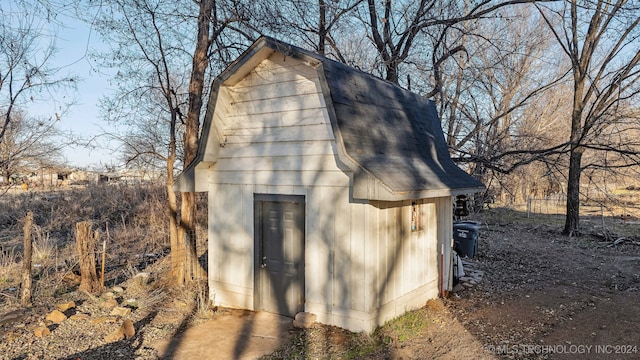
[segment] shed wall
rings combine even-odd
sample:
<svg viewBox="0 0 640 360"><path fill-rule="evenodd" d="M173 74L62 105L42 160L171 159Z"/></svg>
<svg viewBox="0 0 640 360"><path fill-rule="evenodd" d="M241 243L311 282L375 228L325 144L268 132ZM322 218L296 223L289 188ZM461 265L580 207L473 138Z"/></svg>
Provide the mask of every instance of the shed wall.
<svg viewBox="0 0 640 360"><path fill-rule="evenodd" d="M438 263L437 258L438 236L443 234L437 215L442 209L439 200L419 200L421 229L411 232L411 202L356 202L350 194L350 174L341 169L336 159L335 141L315 69L277 53L261 63L243 79L233 85L220 87L214 119L221 143L217 162L208 173L209 196L209 278L212 298L219 305L254 309L254 225L253 204L254 194L304 195L306 203L306 265L306 311L317 314L320 322L357 330L371 331L375 326L410 309L422 306L427 299L437 296Z"/></svg>

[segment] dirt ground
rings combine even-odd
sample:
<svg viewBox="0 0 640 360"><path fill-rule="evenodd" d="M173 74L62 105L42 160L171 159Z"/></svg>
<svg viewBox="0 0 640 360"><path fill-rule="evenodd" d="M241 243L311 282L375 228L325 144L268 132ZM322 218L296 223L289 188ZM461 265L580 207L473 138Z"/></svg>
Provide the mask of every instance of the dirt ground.
<svg viewBox="0 0 640 360"><path fill-rule="evenodd" d="M640 358L640 327L636 326L640 315L640 248L638 227L630 224L626 231L634 235L615 245L591 234L602 234L599 219L583 220L582 230L586 234L578 239L560 236L561 218L550 217L527 219L522 215L516 222L505 213L495 210L484 216L476 262L486 273L483 282L473 289L466 290L449 298L445 303L453 315L483 346L486 352L507 358L526 359L631 359Z"/></svg>
<svg viewBox="0 0 640 360"><path fill-rule="evenodd" d="M617 245L594 234L603 233L598 219L582 221L584 236L571 238L560 235L562 218L550 216L527 218L525 214L497 209L486 212L476 218L482 225L477 256L471 261L485 273L482 282L472 288L429 303L422 309L386 326L373 334L354 334L335 327L317 325L305 330L294 329L284 321L260 318L260 314L220 309L210 320L194 322L186 320L173 304L181 301L167 299L143 312L144 306L133 312L136 338L103 345L102 339L116 324L92 325L88 322L63 323L52 330L52 336L36 339L30 330L49 309L42 305L42 311L34 308L30 317L0 324L0 359L63 358L110 358L117 352L119 358L135 359L174 358L219 359L254 358L270 352L263 359L525 359L639 359L640 327L636 325L640 315L640 226L631 224L615 227L626 231L626 237L616 235ZM91 315L91 319L101 315L100 301L78 298L78 294L71 292L72 300L81 301L77 311ZM126 282L124 299L132 296ZM0 315L12 309L0 308Z"/></svg>

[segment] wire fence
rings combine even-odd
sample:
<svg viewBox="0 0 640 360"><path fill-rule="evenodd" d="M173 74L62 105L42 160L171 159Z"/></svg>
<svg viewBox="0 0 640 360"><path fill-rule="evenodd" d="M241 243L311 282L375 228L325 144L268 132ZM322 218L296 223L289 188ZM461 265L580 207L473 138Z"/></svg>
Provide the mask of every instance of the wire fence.
<svg viewBox="0 0 640 360"><path fill-rule="evenodd" d="M640 228L640 201L625 201L611 198L604 200L581 201L580 206L580 218L581 228L589 227L597 229L600 228L613 232L624 233L636 228ZM544 220L548 219L553 220L562 221L566 215L566 196L559 195L542 198L528 198L524 204L514 204L509 207L515 210L525 213L527 218Z"/></svg>

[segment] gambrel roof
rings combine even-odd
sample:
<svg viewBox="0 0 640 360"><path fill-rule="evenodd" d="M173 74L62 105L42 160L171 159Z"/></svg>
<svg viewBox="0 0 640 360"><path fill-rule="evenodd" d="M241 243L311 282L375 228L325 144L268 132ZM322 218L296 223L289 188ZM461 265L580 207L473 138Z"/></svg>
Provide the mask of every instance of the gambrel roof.
<svg viewBox="0 0 640 360"><path fill-rule="evenodd" d="M386 81L315 53L263 36L231 65L214 81L204 122L197 158L179 178L175 188L179 190L195 190L195 171L215 164L219 142L213 132L217 131L212 124L218 90L222 84L236 83L245 76L260 62L276 51L316 68L336 142L337 158L347 170L352 172L352 196L357 199L380 200L391 201L435 197L480 191L484 189L483 184L458 167L450 157L434 102Z"/></svg>

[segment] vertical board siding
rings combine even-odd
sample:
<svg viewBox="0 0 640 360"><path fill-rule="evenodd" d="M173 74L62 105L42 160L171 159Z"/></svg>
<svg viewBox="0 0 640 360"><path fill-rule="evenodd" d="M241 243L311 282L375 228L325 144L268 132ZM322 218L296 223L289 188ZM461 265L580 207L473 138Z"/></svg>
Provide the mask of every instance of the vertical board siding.
<svg viewBox="0 0 640 360"><path fill-rule="evenodd" d="M223 268L228 269L232 267L236 269L235 271L224 271L220 276L220 281L224 283L234 284L246 288L253 288L253 283L247 280L252 279L252 270L253 239L252 232L253 224L248 221L252 216L252 207L246 208L247 202L244 196L244 186L219 185L218 192L224 194L224 196L218 196L222 203L220 208L225 210L215 212L215 220L218 225L218 230L221 252L225 256L217 260L223 264Z"/></svg>
<svg viewBox="0 0 640 360"><path fill-rule="evenodd" d="M209 185L208 202L208 269L209 281L220 281L221 265L219 260L223 255L221 251L219 236L221 229L216 216L214 216L220 208L220 200L217 195L217 187L214 183ZM212 284L209 285L211 288Z"/></svg>
<svg viewBox="0 0 640 360"><path fill-rule="evenodd" d="M371 303L372 309L379 308L386 304L394 303L407 294L419 289L431 283L434 287L437 283L438 225L437 216L438 212L436 200L416 200L416 205L419 210L421 227L416 231L411 231L411 217L412 201L394 202L372 202L370 208L371 231L368 242L372 250L368 253L376 259L370 263L372 268L371 275L375 278L370 281ZM402 308L402 304L396 304L396 307Z"/></svg>
<svg viewBox="0 0 640 360"><path fill-rule="evenodd" d="M425 292L424 287L437 278L438 238L451 235L451 230L445 231L447 215L436 218L436 214L450 214L451 208L443 199L419 201L422 228L417 232L411 232L411 201L358 203L351 200L349 175L341 170L336 162L336 144L315 69L276 52L234 85L223 85L220 89L213 120L219 136L220 146L217 161L209 174L209 265L211 289L220 296L213 299L228 305L253 309L254 275L254 194L305 195L305 268L305 300L321 322L369 331L375 326L403 312Z"/></svg>
<svg viewBox="0 0 640 360"><path fill-rule="evenodd" d="M332 211L334 214L334 226L335 232L332 247L334 249L333 260L333 270L334 276L332 280L334 284L332 304L339 309L349 309L351 306L351 297L355 285L352 281L351 271L355 270L351 267L358 266L351 263L351 225L350 221L352 208L348 201L348 192L342 192L340 193L335 193L333 197L334 202L324 202L323 208L327 211Z"/></svg>
<svg viewBox="0 0 640 360"><path fill-rule="evenodd" d="M437 270L440 277L439 281L444 284L445 290L451 290L453 285L453 280L451 274L452 265L451 264L452 257L453 225L453 220L452 216L439 216L437 219L437 235L439 240L438 247L438 254L437 258L438 268ZM436 199L436 203L437 211L441 214L452 214L452 200L449 196ZM441 253L443 247L444 249L444 264L441 263ZM441 274L442 269L444 269L444 274Z"/></svg>
<svg viewBox="0 0 640 360"><path fill-rule="evenodd" d="M230 306L237 306L252 309L253 273L253 224L247 222L247 218L252 216L252 207L247 208L248 204L243 195L252 190L235 185L213 184L210 186L209 201L209 264L211 296L216 302Z"/></svg>
<svg viewBox="0 0 640 360"><path fill-rule="evenodd" d="M423 259L425 266L423 278L428 282L438 281L437 261L438 247L439 242L438 233L438 217L450 217L451 212L442 212L438 209L436 201L433 201L425 204L425 226L427 241L427 246L425 249L425 254Z"/></svg>
<svg viewBox="0 0 640 360"><path fill-rule="evenodd" d="M327 214L323 211L322 194L323 188L315 187L309 190L307 201L307 208L306 212L307 218L307 235L306 239L307 243L307 250L305 254L307 266L306 271L314 276L307 277L306 286L307 288L306 293L307 301L322 304L330 304L330 280L332 272L330 262L331 247L326 241L333 238L333 223L331 219L327 219Z"/></svg>
<svg viewBox="0 0 640 360"><path fill-rule="evenodd" d="M365 311L365 287L366 281L365 274L369 271L366 267L367 244L368 240L366 232L365 216L364 205L360 204L349 204L351 209L350 217L346 217L345 221L349 222L348 226L349 232L349 246L350 266L349 271L351 287L350 290L351 303L349 308L360 311Z"/></svg>

